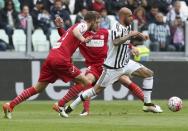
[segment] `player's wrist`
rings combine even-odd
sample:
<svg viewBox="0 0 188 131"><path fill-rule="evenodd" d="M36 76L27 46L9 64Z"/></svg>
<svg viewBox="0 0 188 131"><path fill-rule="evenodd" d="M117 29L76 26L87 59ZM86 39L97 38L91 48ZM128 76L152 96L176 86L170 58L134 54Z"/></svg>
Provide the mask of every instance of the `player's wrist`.
<svg viewBox="0 0 188 131"><path fill-rule="evenodd" d="M58 29L60 29L64 27L63 25L60 25L55 27Z"/></svg>
<svg viewBox="0 0 188 131"><path fill-rule="evenodd" d="M84 43L86 40L83 36L82 38L81 36L80 41Z"/></svg>

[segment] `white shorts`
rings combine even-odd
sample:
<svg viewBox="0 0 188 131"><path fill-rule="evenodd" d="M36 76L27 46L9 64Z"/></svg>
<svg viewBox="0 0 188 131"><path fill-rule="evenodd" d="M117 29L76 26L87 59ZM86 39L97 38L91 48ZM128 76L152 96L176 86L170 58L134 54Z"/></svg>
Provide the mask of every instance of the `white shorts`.
<svg viewBox="0 0 188 131"><path fill-rule="evenodd" d="M98 81L97 80L97 84L101 86L102 87L106 87L110 85L111 85L118 80L120 76L125 75L131 76L131 74L140 68L144 67L143 65L132 60L129 60L128 64L125 67L117 69L111 69L104 67L103 71Z"/></svg>

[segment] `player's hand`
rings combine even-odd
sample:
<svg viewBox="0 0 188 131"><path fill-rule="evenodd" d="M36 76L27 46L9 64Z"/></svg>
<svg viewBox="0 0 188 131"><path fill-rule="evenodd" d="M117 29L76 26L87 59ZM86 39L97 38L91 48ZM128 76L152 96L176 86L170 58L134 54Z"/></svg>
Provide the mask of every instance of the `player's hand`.
<svg viewBox="0 0 188 131"><path fill-rule="evenodd" d="M132 47L131 54L135 56L138 56L139 55L139 51L137 47L133 46Z"/></svg>
<svg viewBox="0 0 188 131"><path fill-rule="evenodd" d="M59 16L58 15L54 21L55 24L57 28L63 27L64 26L64 22L62 18Z"/></svg>
<svg viewBox="0 0 188 131"><path fill-rule="evenodd" d="M149 36L139 32L139 34L137 36L142 38L144 40L148 40L149 38Z"/></svg>
<svg viewBox="0 0 188 131"><path fill-rule="evenodd" d="M88 38L87 36L83 42L86 43L88 43L90 41L92 41L90 40L94 37L92 36L88 36Z"/></svg>
<svg viewBox="0 0 188 131"><path fill-rule="evenodd" d="M135 37L140 33L137 31L130 31L128 35L131 37Z"/></svg>

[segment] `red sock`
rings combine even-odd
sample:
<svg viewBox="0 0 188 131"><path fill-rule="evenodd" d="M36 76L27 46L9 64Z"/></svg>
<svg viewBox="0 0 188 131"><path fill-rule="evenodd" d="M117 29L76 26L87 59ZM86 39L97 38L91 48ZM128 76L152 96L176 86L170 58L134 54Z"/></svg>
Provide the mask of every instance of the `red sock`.
<svg viewBox="0 0 188 131"><path fill-rule="evenodd" d="M89 112L90 106L90 98L86 99L83 103L83 107L85 111ZM89 88L85 88L84 91L90 88L92 87L87 87Z"/></svg>
<svg viewBox="0 0 188 131"><path fill-rule="evenodd" d="M30 87L26 89L19 95L10 102L10 106L12 109L17 105L29 98L29 97L34 95L38 93L36 89L34 87Z"/></svg>
<svg viewBox="0 0 188 131"><path fill-rule="evenodd" d="M87 99L83 102L83 106L85 111L89 112L90 106L90 99L91 98Z"/></svg>
<svg viewBox="0 0 188 131"><path fill-rule="evenodd" d="M136 96L141 100L144 101L144 94L141 88L133 82L128 86L128 89Z"/></svg>
<svg viewBox="0 0 188 131"><path fill-rule="evenodd" d="M91 84L87 84L89 85L87 87L83 87L81 84L77 84L73 86L72 86L68 91L66 95L60 100L58 102L58 106L62 107L68 102L77 96L83 89L88 88L92 86Z"/></svg>
<svg viewBox="0 0 188 131"><path fill-rule="evenodd" d="M73 86L68 90L68 91L64 97L58 101L58 105L62 107L68 102L77 96L84 88L81 84L77 84Z"/></svg>

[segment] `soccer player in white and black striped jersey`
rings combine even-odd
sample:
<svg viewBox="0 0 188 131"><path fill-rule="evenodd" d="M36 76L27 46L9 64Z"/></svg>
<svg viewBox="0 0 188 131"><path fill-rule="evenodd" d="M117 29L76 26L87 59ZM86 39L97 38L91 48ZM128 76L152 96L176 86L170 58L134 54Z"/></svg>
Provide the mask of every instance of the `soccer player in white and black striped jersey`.
<svg viewBox="0 0 188 131"><path fill-rule="evenodd" d="M160 106L151 103L151 94L153 86L153 72L149 69L142 65L134 61L129 59L131 52L136 54L139 52L138 51L135 47L130 44L130 39L135 37L143 38L141 39L146 40L148 37L139 32L135 31L131 31L131 23L133 19L131 10L125 7L124 7L120 9L119 14L119 23L114 24L114 26L111 31L111 38L109 42L109 46L108 53L107 57L104 63L104 69L102 74L94 87L85 91L70 105L65 109L65 113L69 113L76 108L77 105L82 101L98 94L106 87L112 84L118 80L122 78L120 77L125 74L128 75L137 76L143 78L144 102L143 111L148 112L162 113L162 108L161 110Z"/></svg>

